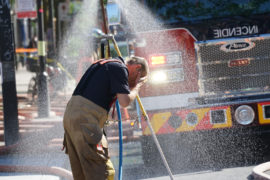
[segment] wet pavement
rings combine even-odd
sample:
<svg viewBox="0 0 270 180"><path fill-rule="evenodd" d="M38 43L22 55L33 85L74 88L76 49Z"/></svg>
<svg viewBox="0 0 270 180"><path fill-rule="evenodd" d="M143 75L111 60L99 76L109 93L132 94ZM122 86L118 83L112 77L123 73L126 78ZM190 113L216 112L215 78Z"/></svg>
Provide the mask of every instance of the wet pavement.
<svg viewBox="0 0 270 180"><path fill-rule="evenodd" d="M251 166L249 167L232 168L216 171L204 171L191 173L187 173L174 175L174 179L183 180L252 180L253 178L251 175L251 174L253 167L254 166ZM165 176L161 177L149 178L146 180L168 180L169 178L168 176Z"/></svg>
<svg viewBox="0 0 270 180"><path fill-rule="evenodd" d="M0 120L0 180L13 180L17 179L24 180L50 180L71 179L70 167L68 158L61 149L63 137L62 117L67 100L70 94L66 94L51 102L51 112L50 117L44 118L37 118L36 105L29 105L27 102L26 92L28 83L33 74L29 73L24 68L17 70L17 81L20 82L20 86L17 86L18 96L20 96L19 105L19 111L20 139L16 144L9 146L5 146L3 140L3 120ZM141 144L138 139L129 134L125 138L123 146L123 180L149 179L162 180L170 179L165 168L158 170L154 167L145 167L142 158ZM185 180L197 179L204 180L208 179L219 180L228 179L232 180L245 179L252 180L251 172L254 166L247 167L241 167L204 171L191 172L181 171L174 173L174 179ZM116 180L118 176L118 162L119 158L118 153L119 146L117 136L117 130L109 133L110 137L109 139L110 153L112 161L116 170ZM117 123L115 122L111 127L116 130ZM129 121L123 125L130 129Z"/></svg>
<svg viewBox="0 0 270 180"><path fill-rule="evenodd" d="M66 101L62 97L60 104L52 100L52 106L50 116L46 118L38 118L37 109L37 104L29 103L27 94L28 84L30 80L35 74L27 71L25 67L19 67L16 73L16 83L18 99L19 141L13 145L5 146L4 139L4 134L3 113L0 122L0 180L4 179L11 180L15 179L26 180L42 179L55 180L67 176L67 179L71 179L70 169L68 159L61 149L62 147L63 134L62 121L62 116L65 106ZM65 98L69 96L69 94L65 94ZM1 105L2 107L2 100Z"/></svg>

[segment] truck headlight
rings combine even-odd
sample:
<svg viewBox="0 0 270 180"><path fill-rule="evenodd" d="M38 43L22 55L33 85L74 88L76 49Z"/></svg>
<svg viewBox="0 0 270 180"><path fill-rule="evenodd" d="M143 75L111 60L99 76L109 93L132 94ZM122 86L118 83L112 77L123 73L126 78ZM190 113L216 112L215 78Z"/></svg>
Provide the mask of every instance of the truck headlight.
<svg viewBox="0 0 270 180"><path fill-rule="evenodd" d="M166 72L162 71L156 71L151 73L151 77L150 78L152 79L150 79L152 83L156 83L155 84L159 83L163 83L167 80L167 76Z"/></svg>
<svg viewBox="0 0 270 180"><path fill-rule="evenodd" d="M250 124L254 121L255 115L254 111L250 106L246 105L241 105L243 106L239 106L236 110L235 113L235 118L238 123L242 125L246 125Z"/></svg>
<svg viewBox="0 0 270 180"><path fill-rule="evenodd" d="M174 68L170 69L167 69L152 71L150 75L151 84L152 83L168 83L184 81L184 72L183 68Z"/></svg>

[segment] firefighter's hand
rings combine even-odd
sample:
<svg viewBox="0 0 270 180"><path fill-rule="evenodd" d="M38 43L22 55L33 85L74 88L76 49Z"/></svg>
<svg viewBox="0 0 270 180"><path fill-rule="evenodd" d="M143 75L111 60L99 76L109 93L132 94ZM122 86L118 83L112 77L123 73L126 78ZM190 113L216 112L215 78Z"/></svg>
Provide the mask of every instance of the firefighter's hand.
<svg viewBox="0 0 270 180"><path fill-rule="evenodd" d="M136 87L141 87L146 81L146 77L141 77L141 72L139 71L137 75L136 82Z"/></svg>
<svg viewBox="0 0 270 180"><path fill-rule="evenodd" d="M141 77L138 82L138 83L142 83L140 82L145 83L147 80L147 76L143 77Z"/></svg>
<svg viewBox="0 0 270 180"><path fill-rule="evenodd" d="M140 88L147 80L147 76L143 77L141 77L141 71L138 71L136 78L133 84L134 84L134 86L130 86L130 88L131 90L135 88L136 86L136 88Z"/></svg>

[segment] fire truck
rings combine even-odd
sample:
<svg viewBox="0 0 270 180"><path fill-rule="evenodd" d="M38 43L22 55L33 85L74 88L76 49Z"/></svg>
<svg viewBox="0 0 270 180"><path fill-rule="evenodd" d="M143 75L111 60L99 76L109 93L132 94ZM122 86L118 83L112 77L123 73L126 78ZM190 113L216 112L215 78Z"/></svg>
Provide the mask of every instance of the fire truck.
<svg viewBox="0 0 270 180"><path fill-rule="evenodd" d="M248 0L238 1L234 0L222 1L201 0L169 1L144 0L142 4L152 12L163 24L162 28L150 28L136 33L134 54L148 60L150 68L150 74L148 82L141 88L140 96L165 155L171 167L190 167L197 168L210 165L216 167L228 164L233 166L254 164L269 160L270 130L270 1ZM142 117L142 134L141 139L143 159L146 165L158 165L162 162L151 136L151 131Z"/></svg>

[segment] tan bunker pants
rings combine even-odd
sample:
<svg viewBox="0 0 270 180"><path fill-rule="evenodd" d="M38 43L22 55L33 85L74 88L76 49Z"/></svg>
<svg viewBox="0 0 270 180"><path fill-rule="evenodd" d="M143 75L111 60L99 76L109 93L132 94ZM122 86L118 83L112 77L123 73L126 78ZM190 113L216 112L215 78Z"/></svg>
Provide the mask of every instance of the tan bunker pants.
<svg viewBox="0 0 270 180"><path fill-rule="evenodd" d="M87 99L80 96L73 96L68 103L65 111L63 125L64 125L65 135L66 151L69 156L72 171L74 180L113 180L114 178L115 171L111 162L108 156L108 147L106 138L103 134L102 129L107 118L108 114L106 110ZM102 145L97 147L97 144Z"/></svg>

